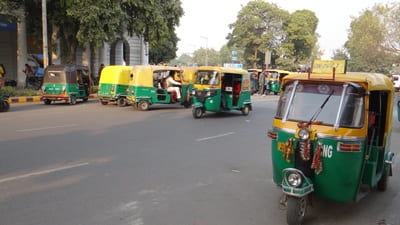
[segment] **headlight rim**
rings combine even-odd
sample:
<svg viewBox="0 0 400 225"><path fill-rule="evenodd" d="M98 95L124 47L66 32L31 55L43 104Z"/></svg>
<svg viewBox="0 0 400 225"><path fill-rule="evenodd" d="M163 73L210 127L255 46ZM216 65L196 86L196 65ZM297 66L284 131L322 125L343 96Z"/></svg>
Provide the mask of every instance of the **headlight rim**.
<svg viewBox="0 0 400 225"><path fill-rule="evenodd" d="M310 131L308 129L304 128L303 128L299 130L298 135L300 139L301 140L303 141L309 139L310 137Z"/></svg>
<svg viewBox="0 0 400 225"><path fill-rule="evenodd" d="M303 178L300 173L292 171L293 172L291 172L287 175L286 179L289 185L291 185L291 186L296 188L302 185L303 181ZM292 182L295 181L297 182ZM293 177L294 176L296 177ZM291 179L292 178L294 179Z"/></svg>

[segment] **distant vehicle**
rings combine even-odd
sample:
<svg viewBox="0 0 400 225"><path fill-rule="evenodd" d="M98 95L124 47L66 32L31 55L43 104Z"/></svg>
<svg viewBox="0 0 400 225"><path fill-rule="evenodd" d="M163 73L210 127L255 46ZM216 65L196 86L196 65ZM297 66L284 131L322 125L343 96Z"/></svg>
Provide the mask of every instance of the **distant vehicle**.
<svg viewBox="0 0 400 225"><path fill-rule="evenodd" d="M42 91L42 98L45 104L51 104L52 101L64 101L72 105L76 104L77 99L81 99L85 102L87 101L90 93L90 73L88 67L75 65L51 65L46 68L43 80Z"/></svg>
<svg viewBox="0 0 400 225"><path fill-rule="evenodd" d="M393 85L395 89L395 91L399 91L400 87L400 75L392 75L392 79Z"/></svg>
<svg viewBox="0 0 400 225"><path fill-rule="evenodd" d="M8 111L10 106L9 105L8 101L7 101L9 97L8 95L3 95L1 87L0 88L0 112L4 112Z"/></svg>

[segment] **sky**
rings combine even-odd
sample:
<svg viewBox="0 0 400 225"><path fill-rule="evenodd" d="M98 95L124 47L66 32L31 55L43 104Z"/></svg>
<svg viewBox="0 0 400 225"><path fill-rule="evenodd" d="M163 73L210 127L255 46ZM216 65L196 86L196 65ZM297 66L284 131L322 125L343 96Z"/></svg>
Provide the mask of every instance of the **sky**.
<svg viewBox="0 0 400 225"><path fill-rule="evenodd" d="M182 54L190 54L200 48L212 48L219 51L222 46L227 43L226 37L231 31L228 26L236 21L238 13L250 0L181 0L183 9L185 14L180 18L180 24L176 30L177 34L180 39L178 43L178 57ZM384 0L287 0L266 1L276 3L280 8L292 13L297 10L307 9L314 12L319 20L317 32L320 36L318 42L320 48L324 53L323 59L327 60L331 58L334 50L342 47L347 40L349 30L352 17L358 17L363 10L372 8L377 3L387 4L390 1Z"/></svg>

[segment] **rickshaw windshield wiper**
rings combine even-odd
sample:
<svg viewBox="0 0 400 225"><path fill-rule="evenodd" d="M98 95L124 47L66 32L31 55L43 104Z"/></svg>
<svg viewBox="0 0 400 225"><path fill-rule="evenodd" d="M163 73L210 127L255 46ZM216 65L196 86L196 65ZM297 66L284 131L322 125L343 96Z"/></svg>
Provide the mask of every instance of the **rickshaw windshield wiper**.
<svg viewBox="0 0 400 225"><path fill-rule="evenodd" d="M333 89L327 97L322 104L313 115L309 121L309 123L310 123L316 119L322 110L323 109L330 98L334 93L334 91Z"/></svg>

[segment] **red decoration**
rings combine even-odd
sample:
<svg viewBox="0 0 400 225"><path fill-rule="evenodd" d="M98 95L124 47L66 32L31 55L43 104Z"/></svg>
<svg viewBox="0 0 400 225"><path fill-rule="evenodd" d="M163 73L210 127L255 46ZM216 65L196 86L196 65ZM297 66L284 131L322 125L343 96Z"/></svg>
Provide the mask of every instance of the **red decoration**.
<svg viewBox="0 0 400 225"><path fill-rule="evenodd" d="M322 144L320 143L318 143L318 145L316 149L314 154L312 163L311 168L314 169L315 169L315 173L318 174L323 170L322 163Z"/></svg>

